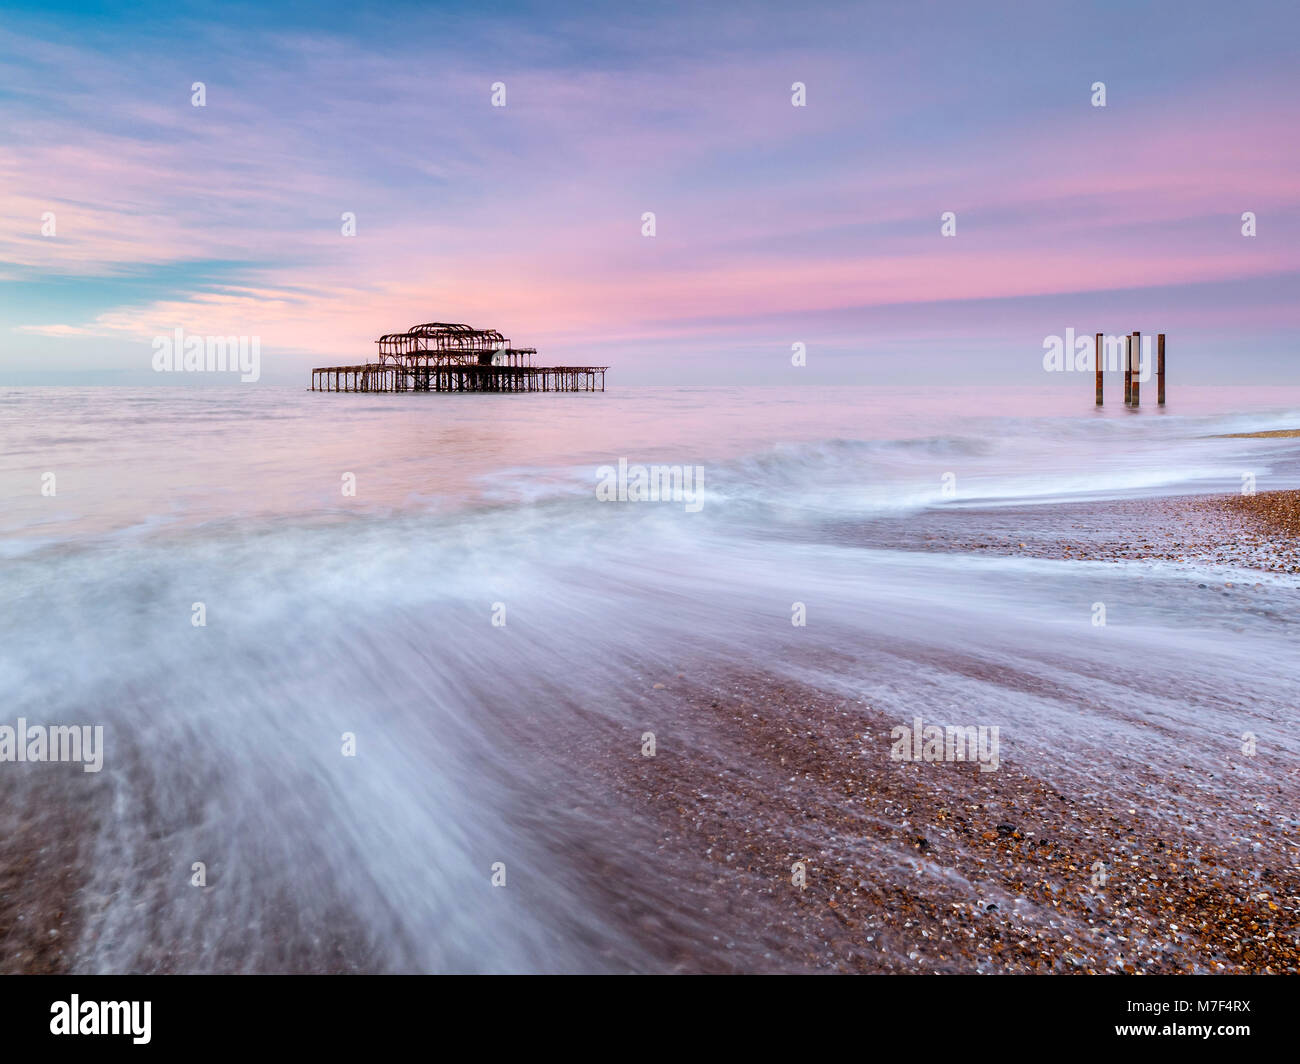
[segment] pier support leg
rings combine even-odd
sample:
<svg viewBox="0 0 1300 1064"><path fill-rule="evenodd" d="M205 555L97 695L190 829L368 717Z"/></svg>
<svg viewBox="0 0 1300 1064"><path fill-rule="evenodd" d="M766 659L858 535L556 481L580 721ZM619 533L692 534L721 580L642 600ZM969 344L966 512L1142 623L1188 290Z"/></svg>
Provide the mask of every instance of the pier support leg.
<svg viewBox="0 0 1300 1064"><path fill-rule="evenodd" d="M1095 336L1095 403L1099 406L1103 405L1103 366L1104 362L1103 343L1103 334L1098 332ZM603 390L603 371L602 373L602 392Z"/></svg>
<svg viewBox="0 0 1300 1064"><path fill-rule="evenodd" d="M1132 406L1140 406L1141 361L1141 332L1133 332L1132 337Z"/></svg>
<svg viewBox="0 0 1300 1064"><path fill-rule="evenodd" d="M1166 400L1165 379L1165 333L1157 334L1157 377L1158 405L1163 406Z"/></svg>
<svg viewBox="0 0 1300 1064"><path fill-rule="evenodd" d="M1124 374L1124 402L1126 406L1131 404L1132 382L1132 351L1131 336L1126 336L1125 341Z"/></svg>

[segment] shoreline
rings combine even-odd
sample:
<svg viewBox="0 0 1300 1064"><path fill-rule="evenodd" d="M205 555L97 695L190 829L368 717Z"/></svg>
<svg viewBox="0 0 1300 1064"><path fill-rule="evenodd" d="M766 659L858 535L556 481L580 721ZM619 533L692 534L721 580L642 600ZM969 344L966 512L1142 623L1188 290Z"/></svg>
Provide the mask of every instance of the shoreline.
<svg viewBox="0 0 1300 1064"><path fill-rule="evenodd" d="M971 763L904 763L888 761L891 722L858 703L778 677L749 674L706 683L668 681L659 697L673 702L671 718L688 736L705 719L714 738L725 731L734 756L619 757L618 785L630 812L648 812L659 829L657 856L707 899L716 935L736 943L756 936L767 947L763 956L737 957L734 968L677 942L675 970L704 972L736 970L883 973L963 972L1292 973L1299 971L1300 851L1294 830L1273 824L1265 862L1238 839L1197 837L1180 826L1147 821L1140 806L1105 799L1006 763L986 774ZM806 865L806 888L791 885L791 864ZM1231 770L1259 775L1243 758ZM1177 789L1178 777L1172 773L1161 782Z"/></svg>
<svg viewBox="0 0 1300 1064"><path fill-rule="evenodd" d="M552 856L610 934L595 934L580 911L550 913L555 928L588 946L592 971L921 973L1300 972L1300 822L1283 811L1300 809L1300 771L1273 760L1225 755L1212 788L1173 765L1146 765L1125 750L1106 761L1072 765L1069 751L1039 751L1025 765L1012 756L987 774L972 763L892 762L890 732L899 722L858 699L792 679L774 665L685 660L671 672L642 661L643 689L624 692L637 721L654 724L660 747L654 759L639 754L641 729L580 703L542 738L529 720L499 737L551 769L548 794L521 794L520 825L553 842ZM913 549L1111 562L1141 559L1256 568L1263 574L1297 573L1299 491L981 510L936 508L920 517ZM30 771L0 778L0 972L71 973L101 932L85 869L101 841L104 793ZM264 902L266 916L285 938L276 971L386 971L401 958L377 952L358 914L338 913L339 934L311 949L302 906L283 890ZM139 971L196 971L188 943L150 941ZM815 661L835 673L834 650L821 649L790 667ZM790 883L795 862L805 866L806 886ZM1170 802L1153 807L1148 787ZM163 903L145 894L139 906Z"/></svg>
<svg viewBox="0 0 1300 1064"><path fill-rule="evenodd" d="M655 713L690 755L662 751L652 760L610 750L604 770L626 803L625 816L647 815L656 832L656 858L674 869L662 889L690 887L718 924L712 933L738 950L756 935L764 950L729 963L670 936L666 961L677 971L853 972L1300 973L1300 820L1250 812L1249 805L1300 809L1300 773L1225 754L1223 774L1236 781L1228 791L1138 761L1107 767L1107 793L1053 761L1033 771L1010 762L987 774L972 763L895 763L886 759L893 721L859 701L793 681L774 672L725 670L702 663L661 681ZM1299 490L1248 496L1200 496L1077 505L1079 539L1035 530L1014 541L952 540L935 527L919 549L1114 562L1144 559L1251 568L1270 574L1300 572ZM1154 787L1186 815L1175 817L1143 809L1144 787ZM965 523L971 510L935 511L938 524ZM789 883L795 860L808 869L805 890Z"/></svg>
<svg viewBox="0 0 1300 1064"><path fill-rule="evenodd" d="M990 508L936 509L918 517L918 549L1079 561L1160 561L1256 570L1263 574L1300 574L1300 489L1284 489L1252 495L1192 495L1161 498ZM972 537L964 528L978 514L977 526L989 530ZM1062 535L1062 524L1069 527L1070 536Z"/></svg>

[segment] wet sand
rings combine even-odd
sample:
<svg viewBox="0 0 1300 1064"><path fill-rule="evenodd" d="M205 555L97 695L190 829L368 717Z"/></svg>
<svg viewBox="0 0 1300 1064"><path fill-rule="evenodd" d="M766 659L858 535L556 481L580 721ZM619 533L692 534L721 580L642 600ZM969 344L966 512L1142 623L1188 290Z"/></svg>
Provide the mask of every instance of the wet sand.
<svg viewBox="0 0 1300 1064"><path fill-rule="evenodd" d="M1221 785L1205 789L1175 765L1109 764L1104 794L1081 774L1007 764L988 774L969 763L900 763L888 759L893 721L866 705L759 670L699 660L661 674L646 668L643 718L657 722L657 755L642 757L640 731L578 706L565 735L522 728L516 740L557 765L557 792L520 819L574 842L554 858L567 864L593 910L615 935L591 935L592 970L695 972L1300 972L1300 824L1300 794L1300 768L1224 755ZM1067 560L1185 560L1257 570L1260 580L1300 570L1295 535L1300 492L1063 507L986 510L975 524L993 531L962 539L963 510L932 511L916 519L915 549L1025 554ZM100 826L100 791L59 776L60 766L5 766L0 785L0 973L76 971L77 942L95 935L95 905L81 886ZM274 923L289 930L277 971L374 971L387 965L361 935L344 935L315 951L301 948L313 929L296 927L292 898L278 897ZM192 971L192 959L158 942L144 970ZM1155 785L1196 817L1152 816L1143 796ZM806 885L791 883L794 864L803 864Z"/></svg>
<svg viewBox="0 0 1300 1064"><path fill-rule="evenodd" d="M1119 801L1053 784L1006 765L984 774L974 764L890 762L890 721L875 717L870 708L772 678L749 676L709 685L671 678L658 695L663 746L654 758L609 755L620 763L625 815L650 816L658 827L655 859L691 886L718 947L680 939L664 959L677 970L852 972L1296 972L1300 963L1300 840L1295 819L1260 816L1253 835L1199 836L1143 808L1141 771L1132 774L1132 790ZM1273 780L1242 756L1223 768L1244 778L1240 802L1256 789L1271 796L1275 808L1296 808L1300 777ZM1180 788L1177 770L1153 773L1165 787ZM792 865L806 867L806 888L792 885ZM1204 794L1182 785L1188 802L1204 802Z"/></svg>
<svg viewBox="0 0 1300 1064"><path fill-rule="evenodd" d="M1043 506L1013 506L993 508L938 508L918 517L911 547L919 549L1095 561L1153 560L1251 570L1261 574L1300 574L1300 491L1271 491L1254 495L1196 496ZM968 534L971 527L981 529L978 535Z"/></svg>
<svg viewBox="0 0 1300 1064"><path fill-rule="evenodd" d="M56 766L6 763L0 766L0 974L47 974L71 971L77 941L83 926L80 910L81 887L92 852L106 791L68 777L82 774L79 766Z"/></svg>
<svg viewBox="0 0 1300 1064"><path fill-rule="evenodd" d="M657 858L700 898L721 957L684 938L663 959L678 971L1276 973L1300 970L1300 765L1280 772L1244 756L1224 756L1224 786L1202 787L1177 766L1115 765L1108 797L1080 778L1045 770L1054 782L1005 764L989 774L968 763L893 763L886 757L894 724L866 706L771 675L717 677L663 676L653 719L671 722L654 759L611 750L604 771L619 780L629 816L652 817ZM982 511L976 525L986 529L994 513L1007 533L964 540L950 534L969 511L930 511L915 548L1022 554L1066 560L1156 559L1255 569L1260 577L1300 571L1296 531L1300 491L1150 501ZM1197 818L1152 816L1145 797L1154 785ZM1069 539L1060 536L1062 509L1077 517ZM790 882L796 861L807 869L804 889Z"/></svg>

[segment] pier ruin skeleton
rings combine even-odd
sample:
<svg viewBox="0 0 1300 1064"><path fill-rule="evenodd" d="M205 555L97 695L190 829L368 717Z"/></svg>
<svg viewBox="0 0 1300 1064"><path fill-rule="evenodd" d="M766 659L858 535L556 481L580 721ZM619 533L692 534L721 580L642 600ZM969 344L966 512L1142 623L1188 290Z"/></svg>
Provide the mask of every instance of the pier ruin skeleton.
<svg viewBox="0 0 1300 1064"><path fill-rule="evenodd" d="M552 392L604 391L606 366L534 366L535 348L515 348L497 330L480 330L464 324L435 322L417 325L403 333L385 334L377 340L379 360L358 365L313 368L312 391L378 392Z"/></svg>

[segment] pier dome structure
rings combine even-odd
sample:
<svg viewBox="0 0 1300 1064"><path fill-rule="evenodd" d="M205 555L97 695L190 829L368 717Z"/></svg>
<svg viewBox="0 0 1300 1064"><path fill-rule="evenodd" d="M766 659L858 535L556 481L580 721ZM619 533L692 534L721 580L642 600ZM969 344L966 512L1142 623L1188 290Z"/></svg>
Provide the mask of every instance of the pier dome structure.
<svg viewBox="0 0 1300 1064"><path fill-rule="evenodd" d="M461 392L468 391L604 391L604 376L608 366L535 366L536 347L516 347L496 329L479 329L463 323L430 322L413 326L404 332L384 334L377 341L377 361L359 365L315 368L312 372L312 391L404 392L409 391Z"/></svg>

